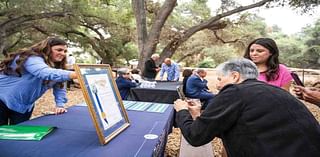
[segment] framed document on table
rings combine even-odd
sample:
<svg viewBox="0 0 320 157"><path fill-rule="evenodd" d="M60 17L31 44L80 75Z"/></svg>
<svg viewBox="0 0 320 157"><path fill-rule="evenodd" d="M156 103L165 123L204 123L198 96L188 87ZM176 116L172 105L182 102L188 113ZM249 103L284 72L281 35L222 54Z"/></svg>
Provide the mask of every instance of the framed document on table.
<svg viewBox="0 0 320 157"><path fill-rule="evenodd" d="M89 110L90 114L98 135L100 143L103 145L109 142L113 138L119 134L129 126L129 120L125 109L120 95L118 89L112 76L112 71L109 65L101 64L96 65L80 64L75 64L75 70L78 75L78 77L85 100Z"/></svg>

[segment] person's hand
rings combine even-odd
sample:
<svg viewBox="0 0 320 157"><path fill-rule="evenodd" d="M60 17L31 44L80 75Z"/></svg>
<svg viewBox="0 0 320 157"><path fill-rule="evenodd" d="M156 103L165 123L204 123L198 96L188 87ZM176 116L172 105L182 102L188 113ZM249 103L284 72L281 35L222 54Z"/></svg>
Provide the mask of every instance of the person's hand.
<svg viewBox="0 0 320 157"><path fill-rule="evenodd" d="M200 116L201 110L201 103L199 99L197 101L193 100L187 100L188 104L188 109L193 119L195 119Z"/></svg>
<svg viewBox="0 0 320 157"><path fill-rule="evenodd" d="M302 99L306 101L314 104L320 106L320 93L319 89L312 87L308 88L300 86L294 86L294 89L293 90L298 97L298 98Z"/></svg>
<svg viewBox="0 0 320 157"><path fill-rule="evenodd" d="M162 69L158 67L158 68L155 69L156 72L158 72Z"/></svg>
<svg viewBox="0 0 320 157"><path fill-rule="evenodd" d="M72 79L77 79L78 78L76 73L75 72L71 72L69 75L69 78Z"/></svg>
<svg viewBox="0 0 320 157"><path fill-rule="evenodd" d="M303 92L302 96L305 101L309 102L318 106L320 106L320 92L316 89L318 88L305 88L303 91Z"/></svg>
<svg viewBox="0 0 320 157"><path fill-rule="evenodd" d="M174 103L174 110L175 108L176 112L180 112L179 111L184 109L188 110L188 103L187 102L180 99L177 99Z"/></svg>
<svg viewBox="0 0 320 157"><path fill-rule="evenodd" d="M302 94L303 96L304 87L296 85L293 85L293 91L297 97L297 98L302 99L303 99L303 98Z"/></svg>
<svg viewBox="0 0 320 157"><path fill-rule="evenodd" d="M55 113L56 115L65 113L66 111L67 113L67 109L66 109L62 107L56 107L55 109Z"/></svg>

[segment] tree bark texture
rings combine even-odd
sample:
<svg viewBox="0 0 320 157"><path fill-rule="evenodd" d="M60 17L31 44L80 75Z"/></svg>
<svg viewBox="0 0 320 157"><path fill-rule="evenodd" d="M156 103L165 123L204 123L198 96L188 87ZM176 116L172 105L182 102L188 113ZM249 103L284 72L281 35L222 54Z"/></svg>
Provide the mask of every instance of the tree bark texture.
<svg viewBox="0 0 320 157"><path fill-rule="evenodd" d="M158 42L159 44L159 39L161 32L161 30L166 20L173 10L174 7L176 6L177 0L167 0L165 1L156 15L154 22L150 30L147 34L148 35L144 34L145 30L146 30L146 23L141 20L145 20L145 7L142 8L140 3L144 3L144 1L138 0L132 0L132 2L134 10L137 23L137 29L141 29L143 30L138 30L138 36L139 50L140 52L138 68L142 70L143 72L145 61L150 58L150 56L155 52ZM142 47L139 43L143 43ZM144 17L139 17L140 15ZM140 7L140 9L137 8ZM143 11L140 10L143 9Z"/></svg>

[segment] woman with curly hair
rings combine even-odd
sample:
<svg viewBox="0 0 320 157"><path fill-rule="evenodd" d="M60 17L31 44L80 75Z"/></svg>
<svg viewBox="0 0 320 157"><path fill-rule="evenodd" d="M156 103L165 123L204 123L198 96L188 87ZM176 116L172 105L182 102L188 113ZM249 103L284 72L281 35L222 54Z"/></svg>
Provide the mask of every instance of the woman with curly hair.
<svg viewBox="0 0 320 157"><path fill-rule="evenodd" d="M33 107L34 102L44 94L48 89L53 88L53 94L55 98L56 105L55 114L61 114L67 111L63 106L67 101L65 88L63 83L66 81L77 78L77 73L65 70L66 62L67 42L56 37L50 37L30 47L22 49L14 53L9 54L7 58L0 63L0 90L1 88L0 97L0 125L15 124L28 120L31 116L34 106Z"/></svg>
<svg viewBox="0 0 320 157"><path fill-rule="evenodd" d="M267 38L258 38L251 42L248 46L244 55L244 58L250 59L251 60L255 63L258 68L260 74L259 75L258 80L280 87L288 91L291 85L291 82L292 78L290 72L285 65L279 63L279 50L276 43L273 39Z"/></svg>

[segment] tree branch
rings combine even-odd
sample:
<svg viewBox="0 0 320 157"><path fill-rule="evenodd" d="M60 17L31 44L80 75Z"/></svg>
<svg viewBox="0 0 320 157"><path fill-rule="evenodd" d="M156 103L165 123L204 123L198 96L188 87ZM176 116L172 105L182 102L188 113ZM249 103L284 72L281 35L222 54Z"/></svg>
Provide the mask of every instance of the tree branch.
<svg viewBox="0 0 320 157"><path fill-rule="evenodd" d="M7 50L11 49L17 45L22 39L23 34L21 33L18 39L12 44L5 49L9 49Z"/></svg>
<svg viewBox="0 0 320 157"><path fill-rule="evenodd" d="M70 13L72 12L53 12L49 13L46 13L30 15L22 15L22 16L10 19L9 19L5 21L0 24L0 30L3 30L0 32L6 32L7 29L13 29L26 22L31 21L37 20L45 18L61 17L65 17L72 14Z"/></svg>
<svg viewBox="0 0 320 157"><path fill-rule="evenodd" d="M219 14L211 18L207 21L201 23L186 30L184 34L180 36L180 38L175 39L169 42L165 48L163 50L161 54L160 61L164 59L164 58L171 57L178 47L184 42L188 39L194 34L199 31L205 29L211 29L212 31L213 27L215 30L224 28L226 25L227 24L223 22L219 22L222 18L250 9L261 6L267 3L267 2L271 2L273 0L262 0L258 2L250 5L238 7L238 8L228 11L224 13Z"/></svg>
<svg viewBox="0 0 320 157"><path fill-rule="evenodd" d="M217 40L221 41L223 44L230 43L235 43L239 41L241 39L230 40L232 41L226 41L220 37L218 36L217 31L213 31L215 36Z"/></svg>
<svg viewBox="0 0 320 157"><path fill-rule="evenodd" d="M203 47L198 48L190 53L187 54L182 56L180 59L178 59L177 63L179 63L188 57L190 57L198 53L199 52L200 52L206 47L201 46Z"/></svg>
<svg viewBox="0 0 320 157"><path fill-rule="evenodd" d="M50 36L50 33L49 33L45 30L42 28L41 27L41 26L32 25L32 29L33 28L43 34L47 36Z"/></svg>
<svg viewBox="0 0 320 157"><path fill-rule="evenodd" d="M93 31L99 36L100 40L104 40L104 38L102 34L96 29L95 28L84 23L80 25L83 26L87 28L88 28Z"/></svg>

